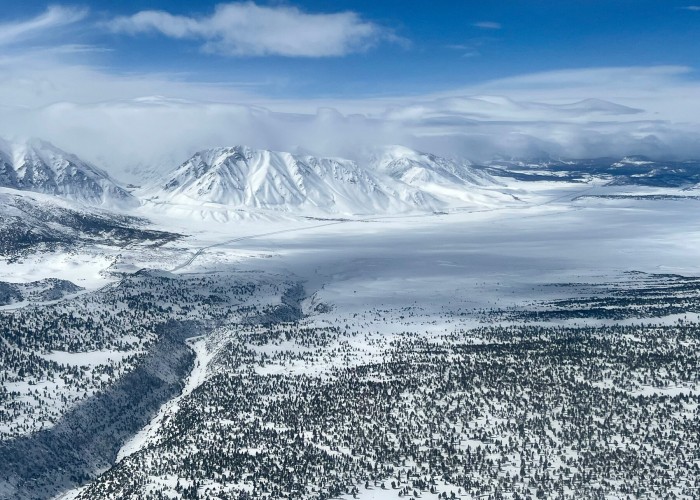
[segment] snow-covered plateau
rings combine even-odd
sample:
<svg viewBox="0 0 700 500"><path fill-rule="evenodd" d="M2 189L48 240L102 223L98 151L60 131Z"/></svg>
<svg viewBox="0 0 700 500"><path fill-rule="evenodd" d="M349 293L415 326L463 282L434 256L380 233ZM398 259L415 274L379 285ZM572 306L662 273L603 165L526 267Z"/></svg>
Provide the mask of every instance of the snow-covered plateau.
<svg viewBox="0 0 700 500"><path fill-rule="evenodd" d="M230 147L202 150L149 185L123 188L104 171L42 142L0 145L0 345L0 498L142 499L209 498L229 499L552 498L696 498L700 487L700 261L700 162L654 162L644 158L526 161L498 160L482 166L391 145L352 160Z"/></svg>

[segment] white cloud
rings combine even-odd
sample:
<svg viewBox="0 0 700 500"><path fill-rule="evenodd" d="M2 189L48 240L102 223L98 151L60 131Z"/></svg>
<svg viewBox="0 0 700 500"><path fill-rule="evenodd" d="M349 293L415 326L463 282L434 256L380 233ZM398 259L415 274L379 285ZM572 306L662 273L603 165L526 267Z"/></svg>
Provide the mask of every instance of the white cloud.
<svg viewBox="0 0 700 500"><path fill-rule="evenodd" d="M11 22L7 22L0 24L0 46L5 46L25 41L28 39L39 36L44 36L57 28L75 23L85 18L88 12L86 9L82 9L58 6L49 6L45 12L31 19Z"/></svg>
<svg viewBox="0 0 700 500"><path fill-rule="evenodd" d="M477 22L472 25L474 26L482 29L497 30L501 29L502 27L501 23L489 21L480 21L482 22Z"/></svg>
<svg viewBox="0 0 700 500"><path fill-rule="evenodd" d="M131 16L116 18L109 23L110 30L134 35L144 33L159 33L171 38L200 40L204 51L231 56L264 56L273 55L291 57L317 57L340 56L367 49L384 38L397 39L390 31L371 22L364 21L355 12L344 12L329 14L314 14L304 12L295 7L281 6L270 7L257 5L252 2L219 4L212 15L203 17L191 17L175 15L162 11L141 11Z"/></svg>
<svg viewBox="0 0 700 500"><path fill-rule="evenodd" d="M222 145L247 144L254 147L290 150L300 147L321 154L353 157L364 147L394 143L445 155L457 155L480 161L496 155L586 157L644 154L653 157L700 158L700 85L690 68L669 66L655 67L599 68L547 72L507 78L433 94L357 99L272 99L264 97L255 86L220 85L191 82L181 75L163 74L118 75L92 67L64 62L59 56L37 52L0 58L0 136L38 136L109 169L118 179L136 180L138 170L171 169L198 149Z"/></svg>
<svg viewBox="0 0 700 500"><path fill-rule="evenodd" d="M683 8L686 10L693 11L699 12L697 11L700 11L700 6L696 5L691 5Z"/></svg>

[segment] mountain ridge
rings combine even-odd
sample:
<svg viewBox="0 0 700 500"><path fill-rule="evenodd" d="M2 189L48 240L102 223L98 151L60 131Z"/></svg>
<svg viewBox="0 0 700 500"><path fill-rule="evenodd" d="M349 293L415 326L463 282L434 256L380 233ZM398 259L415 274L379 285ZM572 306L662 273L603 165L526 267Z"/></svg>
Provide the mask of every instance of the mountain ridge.
<svg viewBox="0 0 700 500"><path fill-rule="evenodd" d="M30 139L23 141L11 142L0 138L0 186L18 190L47 194L90 205L115 205L120 207L137 206L138 202L129 191L119 185L107 172L96 166L41 139Z"/></svg>
<svg viewBox="0 0 700 500"><path fill-rule="evenodd" d="M466 162L459 162L398 146L384 147L364 162L335 157L318 157L313 155L255 149L239 145L201 150L162 179L159 184L146 190L146 200L189 205L200 203L210 203L240 208L269 209L288 212L297 210L356 214L439 210L456 202L491 203L498 201L498 194L486 189L500 185L492 176Z"/></svg>

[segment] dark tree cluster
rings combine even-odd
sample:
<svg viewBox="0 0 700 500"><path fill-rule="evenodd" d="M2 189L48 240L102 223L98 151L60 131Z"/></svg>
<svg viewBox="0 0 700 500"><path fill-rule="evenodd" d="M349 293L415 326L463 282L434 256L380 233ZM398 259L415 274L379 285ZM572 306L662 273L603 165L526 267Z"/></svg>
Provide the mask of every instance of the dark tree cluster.
<svg viewBox="0 0 700 500"><path fill-rule="evenodd" d="M514 307L500 311L487 311L483 316L493 321L509 320L529 322L592 318L606 320L622 320L632 318L658 318L667 316L700 313L700 278L675 275L628 272L623 280L612 283L604 283L593 285L577 283L552 284L549 288L556 288L575 293L579 297L569 297L531 304L530 307Z"/></svg>

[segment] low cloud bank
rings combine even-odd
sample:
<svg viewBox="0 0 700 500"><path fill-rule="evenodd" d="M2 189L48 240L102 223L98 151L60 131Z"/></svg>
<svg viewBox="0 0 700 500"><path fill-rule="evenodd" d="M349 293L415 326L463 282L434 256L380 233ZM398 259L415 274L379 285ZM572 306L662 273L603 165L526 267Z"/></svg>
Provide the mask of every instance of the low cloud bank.
<svg viewBox="0 0 700 500"><path fill-rule="evenodd" d="M357 158L374 145L399 144L439 154L481 161L498 156L531 158L544 156L578 158L637 154L669 159L700 158L700 84L692 78L692 70L683 67L613 68L544 73L490 82L477 86L421 96L343 100L271 100L257 96L244 89L174 81L162 76L111 76L89 68L64 66L52 68L32 67L20 74L9 72L0 81L0 104L3 108L0 136L39 136L103 166L119 179L134 180L172 168L197 150L213 146L241 144L279 150L306 150L319 154ZM143 97L160 93L168 97Z"/></svg>

